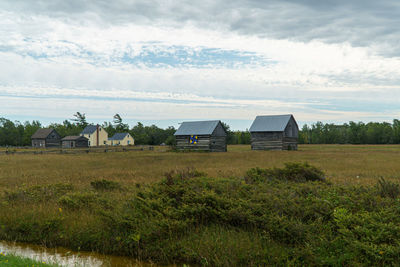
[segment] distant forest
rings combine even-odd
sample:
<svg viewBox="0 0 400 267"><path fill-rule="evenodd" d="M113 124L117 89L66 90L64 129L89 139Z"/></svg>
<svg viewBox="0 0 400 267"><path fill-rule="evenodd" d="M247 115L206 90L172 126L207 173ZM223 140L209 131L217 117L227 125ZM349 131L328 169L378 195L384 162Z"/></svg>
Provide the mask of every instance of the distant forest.
<svg viewBox="0 0 400 267"><path fill-rule="evenodd" d="M400 120L394 119L393 123L381 122L383 123L375 122L366 123L360 122L351 122L340 125L318 122L311 125L304 125L299 132L299 144L400 144ZM101 124L110 137L119 132L128 132L134 137L136 145L161 145L159 144L173 145L175 141L174 134L176 129L171 126L165 129L160 128L155 125L145 126L139 122L131 128L123 120L119 114L115 114L112 121ZM31 122L27 121L23 123L16 121L14 122L5 118L0 118L0 146L31 146L31 137L37 129L44 127L40 122L35 120ZM73 135L78 135L88 124L84 113L77 112L72 119L63 121L63 123L53 123L45 127L54 128L62 137ZM229 125L223 124L228 133L227 144L250 144L250 134L248 130L244 131L231 131Z"/></svg>

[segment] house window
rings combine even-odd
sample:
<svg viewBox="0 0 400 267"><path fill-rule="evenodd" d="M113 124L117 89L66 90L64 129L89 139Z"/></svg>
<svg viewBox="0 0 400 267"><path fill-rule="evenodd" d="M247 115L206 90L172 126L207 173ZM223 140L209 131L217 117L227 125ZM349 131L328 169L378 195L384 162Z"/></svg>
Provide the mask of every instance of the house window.
<svg viewBox="0 0 400 267"><path fill-rule="evenodd" d="M90 146L90 141L88 141L88 146Z"/></svg>
<svg viewBox="0 0 400 267"><path fill-rule="evenodd" d="M104 146L106 143L106 141L104 141Z"/></svg>
<svg viewBox="0 0 400 267"><path fill-rule="evenodd" d="M128 140L127 142L128 146L130 144L130 140ZM129 136L128 135L128 137L129 137Z"/></svg>

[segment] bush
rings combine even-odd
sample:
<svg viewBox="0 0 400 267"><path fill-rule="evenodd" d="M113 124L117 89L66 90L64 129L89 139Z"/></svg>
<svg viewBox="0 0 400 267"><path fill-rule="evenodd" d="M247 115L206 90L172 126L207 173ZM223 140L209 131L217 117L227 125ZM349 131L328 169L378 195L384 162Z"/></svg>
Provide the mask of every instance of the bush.
<svg viewBox="0 0 400 267"><path fill-rule="evenodd" d="M325 175L323 171L316 167L312 166L307 163L285 163L285 168L275 168L269 169L253 168L247 171L245 178L246 183L263 182L268 181L275 179L282 180L299 182L312 181L325 181Z"/></svg>
<svg viewBox="0 0 400 267"><path fill-rule="evenodd" d="M90 209L92 210L94 206L99 206L102 208L110 208L111 205L108 200L100 197L95 193L93 192L72 192L74 193L69 193L59 198L58 203L64 207L64 208L72 210L83 209Z"/></svg>
<svg viewBox="0 0 400 267"><path fill-rule="evenodd" d="M96 190L101 191L111 191L116 189L120 189L122 188L120 184L118 182L102 179L103 180L99 180L93 181L90 183L92 187Z"/></svg>
<svg viewBox="0 0 400 267"><path fill-rule="evenodd" d="M377 187L379 192L382 197L389 197L393 199L397 199L400 194L400 186L399 184L388 181L387 181L382 177L378 180Z"/></svg>

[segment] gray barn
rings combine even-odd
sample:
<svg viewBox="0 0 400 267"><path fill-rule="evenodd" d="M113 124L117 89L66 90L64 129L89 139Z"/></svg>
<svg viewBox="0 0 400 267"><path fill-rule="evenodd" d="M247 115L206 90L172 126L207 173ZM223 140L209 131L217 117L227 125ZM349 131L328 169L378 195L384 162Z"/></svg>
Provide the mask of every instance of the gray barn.
<svg viewBox="0 0 400 267"><path fill-rule="evenodd" d="M252 150L297 150L298 138L298 131L299 131L297 123L294 118L290 113L289 115L279 115L261 116L257 116L250 128L251 138L251 146Z"/></svg>
<svg viewBox="0 0 400 267"><path fill-rule="evenodd" d="M78 147L76 148L83 147L89 147L88 143L89 141L89 139L83 136L67 136L62 139L61 138L63 148L73 148Z"/></svg>
<svg viewBox="0 0 400 267"><path fill-rule="evenodd" d="M39 148L59 147L61 142L61 138L57 131L51 128L42 128L44 129L39 129L31 136L32 146L32 147Z"/></svg>
<svg viewBox="0 0 400 267"><path fill-rule="evenodd" d="M214 121L203 121L187 122L183 122L178 129L175 134L177 146L177 150L196 150L200 151L221 152L227 152L226 138L227 134L225 130L222 125L221 121L216 120Z"/></svg>

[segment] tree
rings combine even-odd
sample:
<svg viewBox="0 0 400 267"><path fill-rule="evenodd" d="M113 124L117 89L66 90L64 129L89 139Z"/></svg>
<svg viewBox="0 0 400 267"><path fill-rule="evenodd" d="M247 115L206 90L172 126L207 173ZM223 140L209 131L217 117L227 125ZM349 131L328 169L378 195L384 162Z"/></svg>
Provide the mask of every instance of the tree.
<svg viewBox="0 0 400 267"><path fill-rule="evenodd" d="M76 114L72 115L76 118L71 119L74 123L82 128L85 128L88 124L86 120L86 117L84 113L76 112Z"/></svg>
<svg viewBox="0 0 400 267"><path fill-rule="evenodd" d="M128 124L124 124L120 115L119 114L115 114L113 118L113 122L115 126L116 131L118 132L122 132L127 131L129 130L129 126Z"/></svg>

